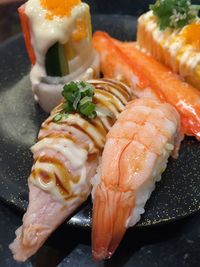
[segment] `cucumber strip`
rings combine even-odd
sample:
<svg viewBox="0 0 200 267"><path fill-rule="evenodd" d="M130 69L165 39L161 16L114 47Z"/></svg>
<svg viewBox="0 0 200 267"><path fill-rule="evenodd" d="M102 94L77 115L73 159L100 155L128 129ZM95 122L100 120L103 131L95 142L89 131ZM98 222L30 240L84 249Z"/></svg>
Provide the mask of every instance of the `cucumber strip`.
<svg viewBox="0 0 200 267"><path fill-rule="evenodd" d="M66 75L69 74L69 70L68 63L65 53L64 47L58 43L57 43L50 47L46 55L45 63L46 71L47 75L50 76L57 77L61 77Z"/></svg>

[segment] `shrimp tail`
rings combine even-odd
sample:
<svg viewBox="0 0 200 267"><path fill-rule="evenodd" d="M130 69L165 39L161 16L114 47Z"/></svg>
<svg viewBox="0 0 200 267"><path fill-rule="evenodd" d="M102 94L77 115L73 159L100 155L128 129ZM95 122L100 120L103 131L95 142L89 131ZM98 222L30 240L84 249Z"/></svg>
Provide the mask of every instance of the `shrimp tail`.
<svg viewBox="0 0 200 267"><path fill-rule="evenodd" d="M107 258L111 258L121 241L127 229L129 219L133 208L134 198L133 194L129 192L122 192L112 189L107 189L104 184L98 186L95 196L94 206L93 221L92 242L92 246L93 256L95 260L101 260Z"/></svg>

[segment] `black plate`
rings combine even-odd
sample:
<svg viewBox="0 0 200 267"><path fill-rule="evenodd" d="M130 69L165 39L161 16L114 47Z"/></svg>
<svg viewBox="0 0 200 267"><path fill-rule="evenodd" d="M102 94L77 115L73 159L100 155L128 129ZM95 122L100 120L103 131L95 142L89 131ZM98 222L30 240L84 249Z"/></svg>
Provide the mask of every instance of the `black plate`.
<svg viewBox="0 0 200 267"><path fill-rule="evenodd" d="M20 34L0 47L0 199L23 213L27 206L28 195L27 178L30 172L32 161L32 156L30 150L30 146L34 144L41 123L47 116L34 102L28 75L30 69L30 65L27 57L22 36ZM178 160L174 160L170 159L167 170L163 175L162 180L157 186L146 206L146 211L137 227L145 227L168 222L182 218L196 212L200 209L200 143L192 138L186 138L182 144ZM106 30L113 36L122 40L131 40L135 37L136 19L130 16L108 15L93 16L93 26L94 30ZM89 201L66 224L78 227L90 227L91 219L91 202Z"/></svg>

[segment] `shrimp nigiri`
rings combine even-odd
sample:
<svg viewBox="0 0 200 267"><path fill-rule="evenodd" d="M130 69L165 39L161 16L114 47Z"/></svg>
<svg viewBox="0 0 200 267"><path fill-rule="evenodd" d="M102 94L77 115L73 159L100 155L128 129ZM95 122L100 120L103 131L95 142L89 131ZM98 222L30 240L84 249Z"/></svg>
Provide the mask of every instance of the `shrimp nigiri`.
<svg viewBox="0 0 200 267"><path fill-rule="evenodd" d="M124 111L120 114L118 119L108 134L102 157L102 163L100 167L99 172L92 180L93 188L93 201L92 244L93 255L96 260L100 260L106 258L110 258L118 246L127 228L136 224L140 219L141 214L145 212L144 208L145 204L155 187L155 183L161 179L161 175L165 170L167 165L168 157L178 149L180 140L179 132L180 128L180 120L178 112L172 106L167 103L163 104L156 100L144 99L136 99L129 103Z"/></svg>
<svg viewBox="0 0 200 267"><path fill-rule="evenodd" d="M163 102L167 102L174 106L177 109L181 116L181 120L182 132L188 135L194 136L200 141L200 91L183 81L168 68L157 61L152 57L144 53L137 48L137 43L126 43L120 42L112 38L107 34L103 32L98 32L94 35L93 44L100 55L101 69L106 78L114 78L120 75L124 81L128 83L132 88L135 94L139 97L148 97L161 100Z"/></svg>
<svg viewBox="0 0 200 267"><path fill-rule="evenodd" d="M95 174L98 160L104 145L106 135L120 113L131 98L130 88L118 81L104 80L93 80L85 85L94 87L94 100L99 113L96 118L90 120L77 113L68 114L59 122L55 121L56 116L62 109L63 103L53 110L49 118L43 123L38 137L38 141L32 148L34 158L34 162L29 180L29 206L23 218L23 224L16 232L16 239L10 246L15 260L20 261L24 261L35 253L42 245L51 233L85 201L91 192L90 178ZM78 83L79 88L82 83Z"/></svg>

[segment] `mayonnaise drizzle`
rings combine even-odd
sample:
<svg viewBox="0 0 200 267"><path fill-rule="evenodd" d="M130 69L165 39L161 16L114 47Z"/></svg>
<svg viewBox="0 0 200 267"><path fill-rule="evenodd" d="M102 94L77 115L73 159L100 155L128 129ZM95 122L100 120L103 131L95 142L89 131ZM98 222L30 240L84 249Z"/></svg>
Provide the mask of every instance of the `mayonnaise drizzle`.
<svg viewBox="0 0 200 267"><path fill-rule="evenodd" d="M49 148L61 153L62 154L66 157L73 166L75 168L79 168L83 165L84 165L87 158L87 152L86 150L79 147L73 142L71 140L62 138L55 138L57 139L51 138L44 138L44 139L35 144L32 148L32 152L34 153L35 151L40 150L47 148Z"/></svg>
<svg viewBox="0 0 200 267"><path fill-rule="evenodd" d="M120 82L116 82L103 80L91 80L90 83L97 87L95 91L96 105L101 106L102 96L104 101L103 106L109 111L115 110L114 118L109 118L103 114L98 116L97 119L92 120L88 120L76 113L68 116L60 124L53 121L54 116L63 109L61 104L53 110L51 116L42 124L42 128L39 135L40 140L32 147L32 152L34 155L35 163L32 169L32 173L30 176L30 180L38 187L50 193L66 205L77 205L83 201L89 195L91 188L90 179L87 168L91 164L97 164L98 158L106 140L106 134L118 116L120 112L131 98L132 94L130 88ZM64 190L64 195L60 191L59 180L62 184L65 174L70 177L65 177L67 185L69 186L69 192ZM88 163L89 154L90 155L94 156L93 161Z"/></svg>
<svg viewBox="0 0 200 267"><path fill-rule="evenodd" d="M31 41L36 57L36 63L33 67L31 71L31 80L33 84L40 82L41 77L45 76L45 67L44 69L45 61L45 56L48 50L51 46L57 42L64 44L68 42L71 34L75 27L76 20L84 17L89 11L89 6L85 3L81 3L73 8L70 17L65 17L61 18L56 16L51 20L46 19L47 11L43 8L42 8L39 0L29 0L26 4L25 8L25 12L29 19L31 30Z"/></svg>
<svg viewBox="0 0 200 267"><path fill-rule="evenodd" d="M189 44L187 46L187 50L183 51L183 47L185 46L183 37L181 36L181 32L182 32L184 28L181 30L175 30L171 31L170 29L166 29L165 31L160 30L154 16L152 11L150 11L145 14L141 16L138 20L139 24L143 25L146 29L152 36L155 41L162 46L168 51L171 56L168 59L169 62L174 71L178 71L182 76L186 76L193 72L197 65L200 64L200 52L196 50L196 48ZM174 59L176 58L179 61L179 65L177 65Z"/></svg>

